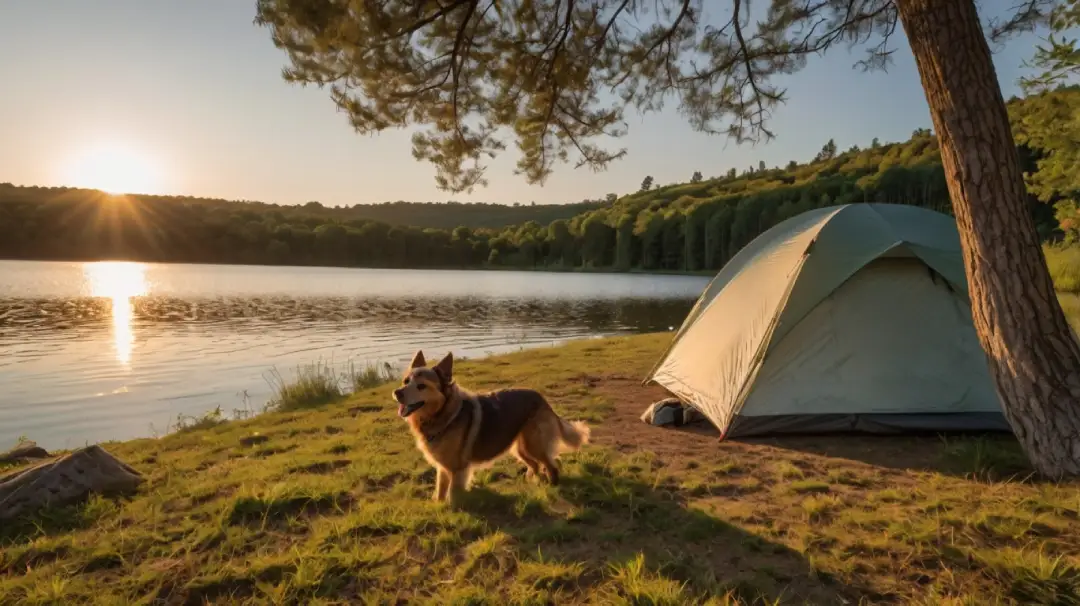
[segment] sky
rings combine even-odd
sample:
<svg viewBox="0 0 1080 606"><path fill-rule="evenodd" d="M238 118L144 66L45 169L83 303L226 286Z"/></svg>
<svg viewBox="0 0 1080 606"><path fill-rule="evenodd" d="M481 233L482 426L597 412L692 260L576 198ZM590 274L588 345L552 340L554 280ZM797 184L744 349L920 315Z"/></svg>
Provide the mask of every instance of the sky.
<svg viewBox="0 0 1080 606"><path fill-rule="evenodd" d="M611 146L628 148L628 155L600 173L561 164L543 186L531 186L512 172L518 155L512 146L488 167L489 186L456 196L436 189L433 166L412 159L409 131L388 131L376 136L357 136L324 90L287 85L280 77L287 55L273 46L269 31L254 25L255 0L192 0L161 2L133 0L1 0L0 11L0 145L0 181L24 185L101 187L135 193L186 195L294 204L315 200L333 206L398 200L521 203L564 203L634 192L647 174L659 185L687 181L695 170L709 177L764 162L769 166L808 160L832 137L841 150L879 138L882 142L906 140L914 129L930 127L931 122L915 65L902 32L897 37L895 59L888 71L865 74L851 68L860 56L839 48L779 82L788 88L789 101L775 112L770 125L777 139L754 146L693 132L672 104L660 113L626 115L630 134ZM994 58L1005 97L1020 93L1016 81L1040 38L1031 33L1011 40ZM1013 3L993 0L981 4L1003 8Z"/></svg>

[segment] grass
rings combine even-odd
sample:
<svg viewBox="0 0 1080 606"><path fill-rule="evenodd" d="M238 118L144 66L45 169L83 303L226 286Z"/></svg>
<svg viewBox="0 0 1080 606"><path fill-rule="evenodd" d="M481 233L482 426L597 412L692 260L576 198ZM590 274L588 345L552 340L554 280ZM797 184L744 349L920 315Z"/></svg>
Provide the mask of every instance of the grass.
<svg viewBox="0 0 1080 606"><path fill-rule="evenodd" d="M390 363L369 363L359 368L350 362L345 378L352 392L359 392L380 386L400 378L401 374Z"/></svg>
<svg viewBox="0 0 1080 606"><path fill-rule="evenodd" d="M1059 300L1065 313L1075 330L1080 331L1080 245L1044 245L1044 252L1049 270L1058 294Z"/></svg>
<svg viewBox="0 0 1080 606"><path fill-rule="evenodd" d="M294 411L314 408L341 401L350 393L362 392L395 380L398 376L394 368L388 363L370 363L358 368L352 361L344 372L338 375L331 363L320 361L297 366L294 378L288 381L275 369L271 371L268 381L272 390L272 395L266 406L267 410L282 412Z"/></svg>
<svg viewBox="0 0 1080 606"><path fill-rule="evenodd" d="M1061 293L1067 293L1073 295L1080 293L1080 246L1074 245L1045 245L1044 252L1048 267L1056 289Z"/></svg>
<svg viewBox="0 0 1080 606"><path fill-rule="evenodd" d="M593 420L595 444L563 458L563 483L557 488L527 483L517 465L502 461L479 475L476 488L455 508L430 502L433 478L380 384L348 395L340 375L334 392L324 368L312 374L292 406L247 419L200 423L160 438L107 444L105 448L146 475L147 483L129 499L99 497L0 526L0 604L232 603L643 604L1080 604L1080 485L1033 482L1014 442L997 438L792 438L720 443L711 435L645 426L636 416L658 394L637 384L670 334L582 342L460 363L459 381L479 390L508 384L541 387L562 414Z"/></svg>

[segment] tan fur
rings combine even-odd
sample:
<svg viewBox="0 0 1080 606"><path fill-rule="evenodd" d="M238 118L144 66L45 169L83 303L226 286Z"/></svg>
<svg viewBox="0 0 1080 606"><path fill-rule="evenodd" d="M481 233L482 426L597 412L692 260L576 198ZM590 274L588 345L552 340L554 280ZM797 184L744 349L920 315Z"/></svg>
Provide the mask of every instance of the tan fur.
<svg viewBox="0 0 1080 606"><path fill-rule="evenodd" d="M473 470L490 463L509 452L526 466L530 477L543 477L552 484L558 484L559 472L556 460L560 453L576 450L588 442L590 430L582 421L569 422L559 417L540 393L530 390L505 390L488 394L476 394L457 385L453 380L453 359L450 353L433 367L427 367L423 354L418 351L394 396L415 438L417 447L436 471L434 500L451 501L457 494L468 489Z"/></svg>

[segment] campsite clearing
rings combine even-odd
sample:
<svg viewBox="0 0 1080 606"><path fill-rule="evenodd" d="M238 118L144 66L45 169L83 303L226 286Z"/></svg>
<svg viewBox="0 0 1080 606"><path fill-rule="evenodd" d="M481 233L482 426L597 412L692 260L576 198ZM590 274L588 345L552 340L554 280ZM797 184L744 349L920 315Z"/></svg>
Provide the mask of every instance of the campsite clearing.
<svg viewBox="0 0 1080 606"><path fill-rule="evenodd" d="M700 604L710 595L713 603L915 604L1077 603L1080 592L1080 486L1023 481L1027 466L1008 438L820 437L718 442L714 430L663 429L642 424L637 415L663 392L639 384L671 338L667 334L581 342L460 364L460 381L481 390L511 384L539 387L562 413L591 421L596 444L564 459L564 484L557 488L528 485L510 461L485 470L460 510L430 503L432 478L388 398L386 385L325 408L264 416L151 439L104 446L145 475L148 481L131 501L100 498L0 530L0 603L222 603L573 603Z"/></svg>

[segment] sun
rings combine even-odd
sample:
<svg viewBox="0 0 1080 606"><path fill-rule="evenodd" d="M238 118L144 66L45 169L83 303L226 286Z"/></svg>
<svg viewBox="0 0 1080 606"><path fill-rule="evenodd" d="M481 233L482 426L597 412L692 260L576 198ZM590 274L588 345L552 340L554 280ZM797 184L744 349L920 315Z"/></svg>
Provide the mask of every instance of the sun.
<svg viewBox="0 0 1080 606"><path fill-rule="evenodd" d="M104 144L86 148L74 155L69 167L65 183L71 186L100 190L112 194L141 193L156 193L160 188L160 174L158 168L146 154L140 153L132 148L117 144Z"/></svg>

